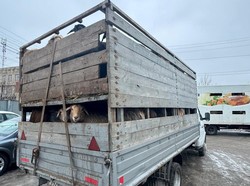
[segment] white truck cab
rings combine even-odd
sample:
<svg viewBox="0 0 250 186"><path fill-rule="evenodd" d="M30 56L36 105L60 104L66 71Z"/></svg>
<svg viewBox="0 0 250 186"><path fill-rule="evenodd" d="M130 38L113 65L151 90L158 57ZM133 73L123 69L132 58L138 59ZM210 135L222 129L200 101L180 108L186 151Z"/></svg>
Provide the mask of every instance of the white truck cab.
<svg viewBox="0 0 250 186"><path fill-rule="evenodd" d="M204 122L203 122L204 120L209 121L210 119L210 115L209 113L205 113L205 117L202 117L202 116L199 110L198 111L200 122L200 135L198 139L196 141L194 145L195 149L197 149L199 153L200 156L204 156L206 152L206 134Z"/></svg>

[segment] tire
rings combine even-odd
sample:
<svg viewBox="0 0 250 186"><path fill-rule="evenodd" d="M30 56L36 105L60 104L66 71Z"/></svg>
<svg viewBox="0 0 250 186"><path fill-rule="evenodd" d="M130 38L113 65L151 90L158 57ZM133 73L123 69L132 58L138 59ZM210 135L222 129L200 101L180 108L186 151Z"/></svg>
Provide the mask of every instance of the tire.
<svg viewBox="0 0 250 186"><path fill-rule="evenodd" d="M0 176L3 175L7 168L9 163L8 159L4 154L0 153Z"/></svg>
<svg viewBox="0 0 250 186"><path fill-rule="evenodd" d="M216 135L218 131L217 126L212 125L208 125L207 127L206 125L206 133L209 135Z"/></svg>
<svg viewBox="0 0 250 186"><path fill-rule="evenodd" d="M199 156L205 156L207 147L206 148L206 143L204 143L203 147L202 147L199 149L198 150Z"/></svg>
<svg viewBox="0 0 250 186"><path fill-rule="evenodd" d="M180 164L176 162L173 162L171 166L170 175L170 179L169 186L181 186L182 184L182 173Z"/></svg>

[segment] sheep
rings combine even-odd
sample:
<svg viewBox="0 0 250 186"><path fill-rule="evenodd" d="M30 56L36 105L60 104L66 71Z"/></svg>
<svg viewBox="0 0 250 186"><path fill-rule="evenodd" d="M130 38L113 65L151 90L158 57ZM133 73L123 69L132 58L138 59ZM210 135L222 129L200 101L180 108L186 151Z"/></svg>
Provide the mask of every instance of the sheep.
<svg viewBox="0 0 250 186"><path fill-rule="evenodd" d="M65 110L68 111L70 110L69 117L69 118L72 123L82 122L89 123L107 123L108 121L108 117L103 115L94 114L92 113L90 114L83 106L79 105L72 105ZM62 111L62 109L60 109L57 114L58 118L63 122L66 117L68 121L68 115L65 117Z"/></svg>
<svg viewBox="0 0 250 186"><path fill-rule="evenodd" d="M72 105L67 108L66 111L70 110L69 117L70 121L73 123L81 122L90 123L104 123L108 122L108 118L107 115L93 113L89 113L85 108L85 107L78 104L79 105ZM124 121L129 121L142 119L146 119L146 115L144 111L141 109L126 109L126 110L124 113ZM63 121L65 117L63 115L62 109L60 109L57 115L60 120Z"/></svg>
<svg viewBox="0 0 250 186"><path fill-rule="evenodd" d="M185 114L185 110L183 108L179 108L177 111L177 114L180 116L184 116Z"/></svg>
<svg viewBox="0 0 250 186"><path fill-rule="evenodd" d="M61 121L69 121L69 115L68 110L69 112L70 108L69 106L66 110L66 116L64 113L62 107L57 113L56 118L57 118Z"/></svg>
<svg viewBox="0 0 250 186"><path fill-rule="evenodd" d="M31 113L30 120L28 121L35 123L37 123L41 121L42 111L41 109L33 109ZM43 122L48 121L48 115L45 111L44 115Z"/></svg>
<svg viewBox="0 0 250 186"><path fill-rule="evenodd" d="M66 112L67 116L65 117L63 113L63 110L61 109L58 111L57 116L63 122L66 117L68 122L69 119L72 123L82 122L89 123L104 123L108 122L108 118L107 115L93 113L89 113L84 106L77 104L79 105L72 105L66 108ZM125 109L124 114L124 121L130 121L135 120L146 119L146 115L144 110L142 109ZM150 117L157 117L157 115L155 111L150 111ZM70 111L70 113L67 113L67 111Z"/></svg>
<svg viewBox="0 0 250 186"><path fill-rule="evenodd" d="M124 111L124 121L130 121L135 120L146 119L146 115L144 111L141 109L128 109Z"/></svg>
<svg viewBox="0 0 250 186"><path fill-rule="evenodd" d="M155 110L151 109L150 108L150 112L149 115L150 113L150 118L157 118L158 116Z"/></svg>

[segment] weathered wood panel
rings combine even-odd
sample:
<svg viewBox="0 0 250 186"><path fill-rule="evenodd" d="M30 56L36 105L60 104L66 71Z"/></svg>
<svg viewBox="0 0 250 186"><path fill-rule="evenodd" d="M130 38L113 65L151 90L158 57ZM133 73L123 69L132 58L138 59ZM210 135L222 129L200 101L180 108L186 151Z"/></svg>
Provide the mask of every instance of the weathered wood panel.
<svg viewBox="0 0 250 186"><path fill-rule="evenodd" d="M107 78L101 78L99 79L87 81L83 81L73 84L69 84L64 86L64 93L66 98L69 97L81 97L92 95L100 95L107 94L108 92L108 87ZM45 89L37 89L37 90L30 92L25 92L27 93L21 95L21 103L23 104L34 101L41 101L41 99L44 99L45 93ZM48 96L48 100L51 100L61 98L61 87L51 87L49 90Z"/></svg>
<svg viewBox="0 0 250 186"><path fill-rule="evenodd" d="M180 61L167 51L163 48L158 45L150 39L140 32L126 21L124 20L114 12L109 10L107 19L110 22L132 37L139 41L148 47L155 52L162 56L166 59L170 61L192 77L194 78L196 77L195 73L182 62Z"/></svg>
<svg viewBox="0 0 250 186"><path fill-rule="evenodd" d="M56 181L63 181L64 185L66 184L64 183L68 183L68 185L71 185L70 180L72 180L71 174L71 170L70 166L66 160L66 162L58 163L52 161L48 161L46 157L46 159L40 157L37 170L37 173L40 177L41 174L43 176L56 178ZM86 185L85 178L87 176L89 177L91 174L91 177L101 183L102 181L101 177L102 178L104 171L104 165L102 164L97 164L92 161L89 161L87 165L89 166L85 167L82 160L77 160L77 164L83 166L81 167L76 167L73 171L74 178L75 182L81 185L83 184ZM33 166L32 164L23 162L21 166L25 166L26 169L33 170ZM21 154L21 156L27 158L32 158L28 155L26 154ZM58 156L55 158L59 158Z"/></svg>
<svg viewBox="0 0 250 186"><path fill-rule="evenodd" d="M165 117L149 119L123 122L119 122L115 123L112 127L112 150L117 150L122 149L136 145L147 141L152 140L159 138L163 136L169 135L174 133L180 131L198 124L197 119L197 114L189 114L191 115Z"/></svg>
<svg viewBox="0 0 250 186"><path fill-rule="evenodd" d="M108 62L107 61L106 55L107 57L106 50L101 50L103 51L88 54L68 61L61 64L62 68L62 74L68 73L79 70L89 67L104 63ZM48 78L49 70L49 66L48 68L40 69L34 72L28 73L23 74L22 79L22 84L24 84L32 82L39 80L46 79ZM59 66L60 65L56 64L53 66L52 77L59 75Z"/></svg>
<svg viewBox="0 0 250 186"><path fill-rule="evenodd" d="M176 68L167 61L153 53L145 47L128 38L117 30L114 30L109 26L110 42L110 70L111 78L110 83L111 103L111 107L124 107L122 106L131 107L153 107L177 107L176 86L176 78L174 70ZM150 106L146 103L152 104Z"/></svg>
<svg viewBox="0 0 250 186"><path fill-rule="evenodd" d="M177 80L177 84L178 90L177 88L178 100L178 107L183 108L196 108L197 106L197 92L196 81L195 81L190 77L182 72L178 70L176 70Z"/></svg>
<svg viewBox="0 0 250 186"><path fill-rule="evenodd" d="M105 22L106 21L102 20L81 30L58 41L57 44L54 58L54 62L56 62L76 55L87 51L93 49L97 49L99 45L99 34L105 32ZM22 58L22 72L25 73L32 71L50 64L52 56L53 45L48 45L41 49L34 50L26 52Z"/></svg>
<svg viewBox="0 0 250 186"><path fill-rule="evenodd" d="M66 151L61 151L53 149L48 148L44 149L42 146L40 149L40 157L39 155L40 161L45 161L51 163L49 164L59 165L70 166L69 161L70 163L68 152ZM84 155L84 159L82 154L75 153L71 153L73 154L73 157L74 165L78 168L86 167L85 168L87 171L91 163L94 165L93 170L94 171L100 173L102 173L102 168L103 158L101 158L95 157L95 162L90 162L90 158L92 158L92 156ZM29 146L28 147L23 145L22 146L20 153L21 156L25 156L31 158L32 153L32 149L35 147ZM29 163L28 161L27 164Z"/></svg>
<svg viewBox="0 0 250 186"><path fill-rule="evenodd" d="M97 79L99 78L99 66L93 66L91 67L90 67L69 73L63 74L62 79L63 77L63 82L64 86L70 84L79 83L77 82L86 81ZM24 94L27 92L34 91L40 89L46 89L47 85L47 79L41 79L43 80L34 81L27 84L24 84L22 87L22 94ZM57 76L51 77L50 84L50 88L55 87L59 87L61 86L61 82L60 77L58 74Z"/></svg>
<svg viewBox="0 0 250 186"><path fill-rule="evenodd" d="M172 100L163 98L147 97L143 96L138 96L127 94L119 94L110 93L110 106L114 108L124 108L129 107L136 108L141 107L145 108L156 107L166 107L166 105L169 105L169 107L175 106L176 107L178 106L176 100Z"/></svg>
<svg viewBox="0 0 250 186"><path fill-rule="evenodd" d="M108 128L108 123L99 124L93 123L69 123L69 131L71 143L71 146L77 148L88 149L88 145L89 145L92 138L94 136L99 145L101 151L109 151ZM50 144L57 145L67 146L66 139L66 134L63 122L44 122L43 125L41 140L41 143L46 143ZM23 130L27 141L32 141L37 142L39 127L40 123L20 122L19 125L19 137L22 134Z"/></svg>

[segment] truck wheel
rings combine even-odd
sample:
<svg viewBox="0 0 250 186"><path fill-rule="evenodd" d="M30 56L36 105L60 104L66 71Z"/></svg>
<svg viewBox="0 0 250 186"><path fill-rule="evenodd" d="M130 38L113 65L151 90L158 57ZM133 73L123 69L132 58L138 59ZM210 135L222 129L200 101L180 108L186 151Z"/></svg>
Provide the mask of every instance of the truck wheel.
<svg viewBox="0 0 250 186"><path fill-rule="evenodd" d="M8 160L6 156L4 154L0 153L0 176L3 175L3 174L6 170L8 166Z"/></svg>
<svg viewBox="0 0 250 186"><path fill-rule="evenodd" d="M181 167L179 163L175 162L173 162L171 166L170 175L170 179L169 186L181 186L182 184L182 176Z"/></svg>
<svg viewBox="0 0 250 186"><path fill-rule="evenodd" d="M200 150L199 148L198 150L199 156L205 156L207 147L206 146L205 142L202 148L201 146Z"/></svg>
<svg viewBox="0 0 250 186"><path fill-rule="evenodd" d="M216 135L217 133L217 127L213 125L210 125L206 126L206 133L209 135Z"/></svg>

